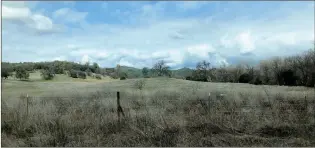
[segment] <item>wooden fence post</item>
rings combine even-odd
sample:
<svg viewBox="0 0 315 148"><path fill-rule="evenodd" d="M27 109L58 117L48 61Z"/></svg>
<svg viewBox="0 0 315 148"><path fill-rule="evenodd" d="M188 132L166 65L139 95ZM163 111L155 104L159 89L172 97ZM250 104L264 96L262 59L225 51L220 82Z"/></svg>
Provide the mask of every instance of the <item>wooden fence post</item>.
<svg viewBox="0 0 315 148"><path fill-rule="evenodd" d="M211 93L209 91L208 98L208 107L210 113L211 107Z"/></svg>
<svg viewBox="0 0 315 148"><path fill-rule="evenodd" d="M28 106L29 102L28 98L29 98L27 93L26 100L26 114L28 118L29 107L28 109Z"/></svg>
<svg viewBox="0 0 315 148"><path fill-rule="evenodd" d="M117 110L118 120L120 123L120 115L121 113L124 117L125 115L121 106L120 101L120 93L118 90L117 95Z"/></svg>

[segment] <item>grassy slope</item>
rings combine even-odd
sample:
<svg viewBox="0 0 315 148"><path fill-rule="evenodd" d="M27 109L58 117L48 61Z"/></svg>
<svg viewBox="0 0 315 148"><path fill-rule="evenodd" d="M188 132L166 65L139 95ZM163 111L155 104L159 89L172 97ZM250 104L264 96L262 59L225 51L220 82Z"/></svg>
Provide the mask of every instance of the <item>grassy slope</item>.
<svg viewBox="0 0 315 148"><path fill-rule="evenodd" d="M61 78L48 82L37 81L25 82L8 80L3 82L2 101L13 108L5 108L2 104L3 112L2 121L7 121L6 126L11 127L12 131L5 128L2 141L7 146L131 146L263 146L315 146L315 141L310 138L315 136L315 128L314 109L311 102L315 100L315 94L314 89L302 87L260 86L245 84L196 82L177 79L160 78L140 79L132 79L121 81L102 81L107 83L97 83L87 80L79 82L68 78ZM30 118L25 120L25 108L17 105L21 102L9 97L11 95L24 93L29 90L31 96L48 96L53 98L39 98L30 108ZM281 111L279 100L304 100L304 94L309 104L306 112L290 108ZM121 101L127 117L121 124L123 128L117 127L116 104L115 91L121 91ZM135 89L134 84L140 80L146 80L145 90L140 91ZM198 101L198 99L207 99L210 92L213 101L210 108L205 107L207 102ZM10 114L18 110L21 117L13 118ZM242 105L257 105L260 107L248 108L243 108ZM264 102L272 101L271 108L264 106ZM224 99L220 99L219 94L225 94ZM240 114L232 111L245 111ZM53 131L47 130L47 126L51 127ZM220 111L229 111L228 115ZM56 100L57 95L63 99ZM34 74L31 79L37 79ZM24 124L18 124L22 120ZM22 137L26 134L30 135L26 137ZM62 126L62 131L58 125ZM68 82L59 82L63 80ZM30 130L36 132L28 132Z"/></svg>
<svg viewBox="0 0 315 148"><path fill-rule="evenodd" d="M5 98L17 98L22 94L28 94L34 96L41 96L46 94L67 92L68 91L72 89L77 89L81 88L84 89L92 85L92 86L99 83L103 83L113 81L118 81L109 77L102 77L101 81L94 78L88 76L87 79L72 78L66 75L60 74L56 74L53 80L42 80L41 75L40 77L40 72L36 72L34 73L30 73L30 76L28 81L21 81L11 77L10 76L8 80L3 79L2 82L2 97Z"/></svg>

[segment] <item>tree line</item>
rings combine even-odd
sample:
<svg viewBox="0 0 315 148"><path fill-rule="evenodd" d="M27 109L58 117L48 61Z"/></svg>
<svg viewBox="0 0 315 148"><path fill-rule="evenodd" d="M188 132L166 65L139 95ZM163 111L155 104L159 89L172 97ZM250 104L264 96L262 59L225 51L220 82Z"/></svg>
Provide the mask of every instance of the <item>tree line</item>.
<svg viewBox="0 0 315 148"><path fill-rule="evenodd" d="M12 63L2 62L2 68L1 77L6 78L13 75L14 72L17 79L28 79L29 73L40 69L43 79L48 80L52 79L57 74L66 74L73 78L80 78L84 79L88 76L91 76L97 79L101 79L101 76L109 76L115 79L121 79L143 77L147 78L152 77L174 77L179 78L177 73L181 71L181 75L185 75L183 79L195 81L212 82L250 83L251 84L262 85L260 84L269 85L305 86L314 87L315 81L315 49L311 49L306 52L298 55L286 57L276 57L266 60L261 61L259 65L253 66L249 64L241 64L229 66L212 67L210 62L204 60L197 63L195 68L191 70L187 68L178 71L170 70L170 68L165 61L161 60L154 64L152 68L145 67L141 70L134 68L128 68L118 65L114 68L101 68L97 63L89 64L91 63L81 64L65 61L41 62L30 62Z"/></svg>
<svg viewBox="0 0 315 148"><path fill-rule="evenodd" d="M35 71L39 70L43 79L48 80L53 79L56 73L57 74L66 74L71 77L76 78L81 78L85 79L87 75L89 76L93 76L98 79L101 79L100 74L104 74L103 75L107 74L105 70L105 69L100 68L98 64L97 63L89 64L91 63L81 64L65 61L54 61L52 62L26 62L14 63L2 62L2 68L1 77L4 78L8 78L9 76L13 76L13 73L15 73L15 77L22 80L24 79L28 79L29 77L29 73L35 72ZM93 73L96 74L96 75L93 75Z"/></svg>
<svg viewBox="0 0 315 148"><path fill-rule="evenodd" d="M196 67L191 75L184 78L187 80L199 81L210 82L222 82L243 83L247 83L259 85L277 85L296 86L300 86L315 87L315 49L311 49L306 52L302 54L286 57L274 57L270 59L261 61L259 65L254 66L247 64L240 64L232 66L224 66L217 68L212 68L209 62L205 61L198 62Z"/></svg>

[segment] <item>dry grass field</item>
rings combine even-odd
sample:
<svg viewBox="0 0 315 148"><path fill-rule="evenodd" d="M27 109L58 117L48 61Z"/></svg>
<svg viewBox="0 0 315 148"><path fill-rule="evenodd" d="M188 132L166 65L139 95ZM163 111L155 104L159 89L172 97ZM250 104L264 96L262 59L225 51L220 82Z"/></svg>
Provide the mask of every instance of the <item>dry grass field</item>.
<svg viewBox="0 0 315 148"><path fill-rule="evenodd" d="M45 82L37 80L26 82L9 79L2 81L1 118L1 146L78 146L178 146L182 147L189 146L197 147L204 146L315 146L315 92L314 88L277 86L259 86L247 84L225 83L195 82L177 79L164 78L135 79L114 81L103 79L99 81L86 80L82 81L74 80L59 80L64 76L58 76L56 80ZM117 114L116 91L120 91L121 103L125 116L118 120Z"/></svg>

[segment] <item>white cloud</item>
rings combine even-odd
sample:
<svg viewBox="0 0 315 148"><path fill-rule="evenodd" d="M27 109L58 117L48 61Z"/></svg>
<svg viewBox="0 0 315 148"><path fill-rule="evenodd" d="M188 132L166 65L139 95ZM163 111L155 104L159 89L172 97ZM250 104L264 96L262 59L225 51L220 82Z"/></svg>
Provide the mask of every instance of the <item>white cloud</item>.
<svg viewBox="0 0 315 148"><path fill-rule="evenodd" d="M239 42L241 48L240 51L241 53L245 53L253 51L255 47L254 42L251 36L251 33L248 31L244 32L243 32L238 35L236 40Z"/></svg>
<svg viewBox="0 0 315 148"><path fill-rule="evenodd" d="M3 19L14 20L23 20L27 19L31 16L31 12L29 8L22 7L20 8L16 8L12 7L2 6L2 17Z"/></svg>
<svg viewBox="0 0 315 148"><path fill-rule="evenodd" d="M53 57L53 61L57 60L60 61L64 61L68 59L64 56L59 56L54 58Z"/></svg>
<svg viewBox="0 0 315 148"><path fill-rule="evenodd" d="M191 10L200 8L201 6L209 2L199 1L182 1L176 4L177 8L184 10Z"/></svg>
<svg viewBox="0 0 315 148"><path fill-rule="evenodd" d="M208 57L208 53L210 52L214 52L215 50L211 45L207 44L201 44L199 45L191 46L187 48L187 52L193 55L196 55L200 57L201 58L206 58Z"/></svg>
<svg viewBox="0 0 315 148"><path fill-rule="evenodd" d="M21 23L26 26L30 28L35 29L36 32L41 33L58 31L59 28L54 24L50 18L41 14L32 12L30 8L24 3L13 2L11 3L4 3L2 7L2 16L5 22L9 20L9 23ZM5 24L4 27L8 27ZM18 27L22 27L24 26L20 26Z"/></svg>
<svg viewBox="0 0 315 148"><path fill-rule="evenodd" d="M81 64L84 64L88 62L91 62L91 60L89 56L88 55L84 55L81 60Z"/></svg>
<svg viewBox="0 0 315 148"><path fill-rule="evenodd" d="M121 59L118 64L122 66L125 66L134 67L135 65L124 59Z"/></svg>
<svg viewBox="0 0 315 148"><path fill-rule="evenodd" d="M42 31L52 30L53 29L53 25L52 20L45 16L37 14L35 14L31 16L31 19L36 23L34 24L33 24L36 29Z"/></svg>
<svg viewBox="0 0 315 148"><path fill-rule="evenodd" d="M74 23L84 21L88 14L88 12L78 12L69 8L63 8L56 10L53 14L53 18L59 20L63 21L68 22Z"/></svg>
<svg viewBox="0 0 315 148"><path fill-rule="evenodd" d="M80 29L71 28L71 34L64 33L46 37L39 37L15 30L15 26L5 25L2 33L6 36L3 41L3 56L6 61L28 61L40 57L44 59L65 59L80 62L93 61L98 62L101 66L112 67L119 63L123 65L130 66L141 67L146 66L150 67L157 60L163 59L167 61L168 65L174 67L195 66L196 62L204 59L211 61L212 65L229 64L229 58L239 56L240 54L249 52L258 57L269 57L273 55L282 55L290 52L286 51L287 47L296 48L295 51L298 52L309 49L304 43L314 40L314 23L312 20L315 14L309 14L310 10L298 11L299 9L281 14L276 10L272 13L287 17L264 16L264 18L253 18L242 15L236 15L236 19L227 19L215 17L218 14L212 14L207 17L166 19L162 15L167 15L164 9L165 2L160 2L154 5L140 5L136 14L131 12L124 19L132 22L130 26L122 24L108 24L102 23L96 24L92 24L85 22ZM51 30L57 26L53 22L64 23L86 21L87 12L78 12L69 8L63 8L54 12L52 19L45 15L36 13L25 6L21 6L13 13L6 13L6 18L14 18L17 20L24 20L21 18L26 18L26 24L32 26L38 30ZM29 10L30 15L20 14L20 8L25 12ZM20 54L24 51L31 51L34 53ZM121 9L120 15L128 11ZM195 7L192 6L186 6L191 10Z"/></svg>

